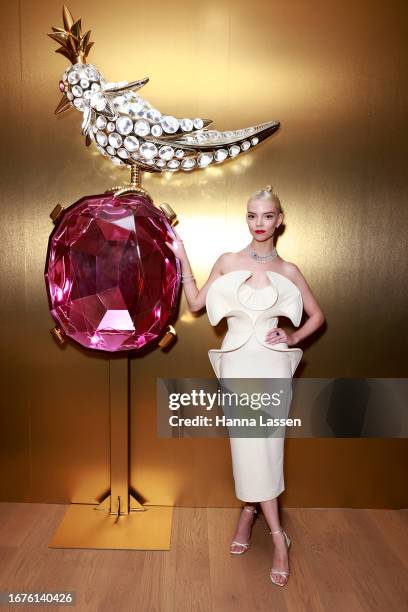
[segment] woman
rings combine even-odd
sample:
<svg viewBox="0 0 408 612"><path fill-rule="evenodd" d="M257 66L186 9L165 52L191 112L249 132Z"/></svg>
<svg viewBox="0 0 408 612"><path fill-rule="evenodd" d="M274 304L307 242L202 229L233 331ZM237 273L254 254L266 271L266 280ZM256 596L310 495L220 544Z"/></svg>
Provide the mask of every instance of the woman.
<svg viewBox="0 0 408 612"><path fill-rule="evenodd" d="M209 350L209 357L218 378L250 377L291 378L302 356L302 349L292 348L320 327L325 319L321 309L299 269L295 264L285 261L278 255L274 243L274 234L283 221L282 208L278 197L269 185L253 194L248 199L246 221L253 240L248 246L237 253L229 252L222 254L216 261L204 286L198 290L182 240L176 231L174 244L166 243L180 259L185 296L191 311L198 311L205 306L211 323L215 325L225 316L230 326L221 348ZM273 583L284 587L289 577L288 553L290 539L279 524L278 495L284 490L283 471L283 452L284 438L230 438L234 479L237 497L245 502L230 549L231 554L242 554L248 550L250 534L259 502L273 538L274 554L270 577ZM307 321L292 334L277 326L279 315L287 316L298 328L304 310L308 316Z"/></svg>

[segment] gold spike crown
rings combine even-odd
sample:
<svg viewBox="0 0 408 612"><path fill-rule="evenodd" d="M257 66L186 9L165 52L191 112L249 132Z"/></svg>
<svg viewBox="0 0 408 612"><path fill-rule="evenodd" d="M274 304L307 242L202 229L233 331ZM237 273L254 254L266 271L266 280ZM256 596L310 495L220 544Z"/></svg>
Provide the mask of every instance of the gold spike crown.
<svg viewBox="0 0 408 612"><path fill-rule="evenodd" d="M82 34L81 27L81 18L75 22L68 8L64 4L63 9L63 20L64 28L52 27L53 32L47 35L62 46L54 51L60 53L70 60L72 64L81 63L85 63L90 50L94 43L89 41L91 30L89 30L84 34Z"/></svg>

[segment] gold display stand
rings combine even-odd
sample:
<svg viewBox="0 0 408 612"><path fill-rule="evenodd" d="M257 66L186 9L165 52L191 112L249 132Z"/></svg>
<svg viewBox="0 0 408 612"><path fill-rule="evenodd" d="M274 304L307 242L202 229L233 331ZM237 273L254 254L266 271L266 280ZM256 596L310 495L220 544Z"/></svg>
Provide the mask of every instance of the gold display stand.
<svg viewBox="0 0 408 612"><path fill-rule="evenodd" d="M89 548L114 549L170 550L170 544L173 510L172 506L154 506L144 505L131 494L129 486L129 470L130 374L130 360L128 355L109 358L110 443L110 492L99 505L73 504L69 507L62 521L48 546L52 548ZM142 195L153 202L148 192L141 187L142 169L136 163L131 166L131 184L114 187L109 190L117 197L131 193ZM160 348L168 346L177 334L170 324L166 333L159 343ZM164 203L159 206L168 219L171 225L176 223L177 216L168 204ZM50 215L55 223L64 209L58 204ZM58 326L50 331L58 342L64 341Z"/></svg>
<svg viewBox="0 0 408 612"><path fill-rule="evenodd" d="M62 521L48 546L52 548L138 549L151 550L170 550L170 545L173 510L172 506L155 506L143 505L129 491L129 421L130 401L129 386L130 360L128 355L109 359L110 440L110 492L99 505L83 504L72 504L68 509Z"/></svg>

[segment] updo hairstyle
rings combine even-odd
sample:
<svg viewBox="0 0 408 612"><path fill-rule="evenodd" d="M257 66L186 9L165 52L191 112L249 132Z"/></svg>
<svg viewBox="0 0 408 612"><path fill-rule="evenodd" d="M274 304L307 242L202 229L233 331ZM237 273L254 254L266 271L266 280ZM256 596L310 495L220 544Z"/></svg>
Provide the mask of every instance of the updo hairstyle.
<svg viewBox="0 0 408 612"><path fill-rule="evenodd" d="M265 187L252 193L248 199L248 203L253 200L268 200L274 202L278 210L278 213L283 213L283 212L280 200L276 193L274 193L271 185L266 185Z"/></svg>

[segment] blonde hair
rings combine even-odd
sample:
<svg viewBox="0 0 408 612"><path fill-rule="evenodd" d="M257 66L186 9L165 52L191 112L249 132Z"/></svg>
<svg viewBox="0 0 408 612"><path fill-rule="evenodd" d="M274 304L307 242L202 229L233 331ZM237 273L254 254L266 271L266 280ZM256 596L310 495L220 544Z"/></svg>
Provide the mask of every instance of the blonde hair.
<svg viewBox="0 0 408 612"><path fill-rule="evenodd" d="M267 185L261 189L256 191L251 194L248 200L248 203L253 200L257 200L259 199L264 200L268 200L274 202L278 210L278 212L283 214L283 212L280 200L276 193L274 193L271 185Z"/></svg>

